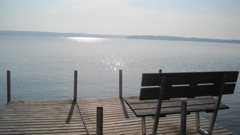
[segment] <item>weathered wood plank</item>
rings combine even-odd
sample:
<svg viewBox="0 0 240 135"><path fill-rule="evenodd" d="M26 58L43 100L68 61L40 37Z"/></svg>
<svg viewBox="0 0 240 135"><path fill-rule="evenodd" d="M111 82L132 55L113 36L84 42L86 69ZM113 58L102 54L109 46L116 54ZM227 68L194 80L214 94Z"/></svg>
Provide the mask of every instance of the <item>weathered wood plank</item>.
<svg viewBox="0 0 240 135"><path fill-rule="evenodd" d="M10 102L0 114L0 134L47 134L45 135L56 134L72 135L79 134L96 134L96 106L102 106L104 115L103 120L103 134L125 134L130 135L141 134L141 119L136 117L135 115L124 101L123 99L115 98L102 98L100 99L78 99L76 106L73 106L71 101L59 101L32 101ZM164 117L159 120L158 133L161 134L179 134L180 124L180 115L176 114ZM196 132L195 121L195 114L187 115L187 134L196 135L200 135ZM214 130L214 134L231 134L233 133L217 125ZM153 117L146 117L146 124L147 132L151 133L153 122ZM209 122L207 119L201 117L201 126L206 127L207 129Z"/></svg>
<svg viewBox="0 0 240 135"><path fill-rule="evenodd" d="M78 104L82 115L89 133L91 134L95 134L96 129L95 125L96 117L96 107L101 105L104 109L103 128L103 133L106 134L141 134L141 119L136 117L126 103L122 102L118 99L114 98L108 98L104 99L96 99L82 100L78 100ZM169 115L169 116L161 118L159 123L158 132L160 134L179 134L180 124L180 115ZM199 135L196 130L195 121L195 114L192 114L187 116L187 134L194 134ZM147 117L146 121L147 133L151 133L153 122L153 121L152 117ZM208 126L209 122L209 121L203 118L201 118L201 125L207 125L204 127ZM227 131L224 133L232 133Z"/></svg>
<svg viewBox="0 0 240 135"><path fill-rule="evenodd" d="M8 104L6 106L0 114L0 134L87 134L86 128L80 115L79 110L76 104L69 100L44 101L40 100L41 101L23 101L11 102Z"/></svg>
<svg viewBox="0 0 240 135"><path fill-rule="evenodd" d="M173 79L173 82L176 83L181 84L187 82L185 81L191 82L193 78L194 79L196 80L200 83L208 83L212 81L216 78L219 78L220 75L220 78L223 73L227 74L227 82L236 82L236 81L238 77L238 71L229 71L223 72L225 71L222 71L218 72L184 72L178 73L180 72L174 73L161 73L162 74L168 74L171 79ZM161 80L161 78L160 73L147 73L143 73L142 76L143 80L142 81L141 86L157 86L160 84ZM181 77L177 76L180 74L181 74Z"/></svg>
<svg viewBox="0 0 240 135"><path fill-rule="evenodd" d="M187 103L187 112L191 112L208 111L213 111L215 108L216 99L211 97L207 98L203 98L185 99L165 100L162 104L161 111L162 116L163 115L170 114L176 114L181 112L181 101L186 101ZM126 98L126 102L135 114L137 117L148 116L155 116L155 112L157 103L154 101L151 102L148 100L141 101L136 98ZM229 107L222 103L221 103L219 107L219 109L228 109Z"/></svg>
<svg viewBox="0 0 240 135"><path fill-rule="evenodd" d="M140 91L140 99L143 100L154 99L158 99L160 82L161 82L163 76L165 76L166 80L166 82L165 86L167 90L164 94L163 99L175 98L182 97L190 97L192 98L198 96L218 96L221 85L221 80L223 79L223 75L226 75L226 82L224 82L225 86L222 94L233 94L238 76L238 71L225 71L223 72L191 72L169 73L146 73L142 74L142 83L141 85L142 87Z"/></svg>

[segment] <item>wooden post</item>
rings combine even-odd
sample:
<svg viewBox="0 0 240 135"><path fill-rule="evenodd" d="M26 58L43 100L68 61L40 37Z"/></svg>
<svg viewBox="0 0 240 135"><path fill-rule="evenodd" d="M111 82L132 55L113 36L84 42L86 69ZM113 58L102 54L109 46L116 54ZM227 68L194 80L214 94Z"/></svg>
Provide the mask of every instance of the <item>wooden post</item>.
<svg viewBox="0 0 240 135"><path fill-rule="evenodd" d="M186 101L182 101L181 104L181 134L179 135L186 135L186 122L187 108L187 102Z"/></svg>
<svg viewBox="0 0 240 135"><path fill-rule="evenodd" d="M158 126L159 120L161 109L163 99L164 95L165 89L166 76L164 76L166 75L162 76L162 78L160 86L161 86L160 89L158 100L156 108L154 123L153 128L152 135L156 135L157 133Z"/></svg>
<svg viewBox="0 0 240 135"><path fill-rule="evenodd" d="M77 79L78 73L75 69L74 74L74 101L78 100L77 99Z"/></svg>
<svg viewBox="0 0 240 135"><path fill-rule="evenodd" d="M11 100L11 76L10 71L7 71L7 102L8 104Z"/></svg>
<svg viewBox="0 0 240 135"><path fill-rule="evenodd" d="M159 73L162 73L162 69L159 69Z"/></svg>
<svg viewBox="0 0 240 135"><path fill-rule="evenodd" d="M119 70L119 98L122 98L122 70Z"/></svg>
<svg viewBox="0 0 240 135"><path fill-rule="evenodd" d="M97 125L96 126L96 135L103 135L103 107L97 107L97 112L96 121Z"/></svg>

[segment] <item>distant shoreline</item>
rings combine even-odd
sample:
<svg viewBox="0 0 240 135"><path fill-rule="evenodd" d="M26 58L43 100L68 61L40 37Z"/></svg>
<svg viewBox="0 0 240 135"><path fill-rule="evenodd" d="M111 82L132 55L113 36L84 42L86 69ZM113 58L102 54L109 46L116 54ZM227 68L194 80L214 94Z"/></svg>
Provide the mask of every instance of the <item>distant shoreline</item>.
<svg viewBox="0 0 240 135"><path fill-rule="evenodd" d="M216 39L200 38L194 38L196 37L189 38L183 37L167 36L150 36L146 35L148 36L127 36L127 38L132 39L143 39L158 40L164 40L179 41L187 41L202 42L210 42L225 43L229 43L240 44L240 40L232 40L220 39Z"/></svg>
<svg viewBox="0 0 240 135"><path fill-rule="evenodd" d="M46 36L65 37L89 37L108 38L120 38L135 39L139 39L156 40L160 40L179 41L183 41L202 42L210 42L223 43L227 43L240 44L240 40L217 39L199 38L194 37L190 38L185 37L167 36L161 36L143 35L131 35L133 36L127 35L116 35L98 34L94 34L76 33L65 33L51 32L47 32L29 31L0 31L0 35L13 35L32 36Z"/></svg>

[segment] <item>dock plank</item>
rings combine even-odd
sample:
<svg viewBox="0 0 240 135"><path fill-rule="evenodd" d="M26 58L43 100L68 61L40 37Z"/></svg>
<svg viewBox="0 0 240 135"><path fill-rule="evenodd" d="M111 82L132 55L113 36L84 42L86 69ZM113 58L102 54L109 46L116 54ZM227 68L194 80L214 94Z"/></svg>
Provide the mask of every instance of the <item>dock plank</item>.
<svg viewBox="0 0 240 135"><path fill-rule="evenodd" d="M8 103L0 114L0 134L67 134L71 135L80 134L88 134L78 110L77 104L74 104L71 100L61 101L60 100L54 101L44 101L15 101Z"/></svg>
<svg viewBox="0 0 240 135"><path fill-rule="evenodd" d="M135 116L135 115L124 101L123 99L119 98L97 98L95 99L78 99L76 103L74 103L70 100L55 100L23 101L13 101L7 104L5 108L0 112L0 134L45 134L45 135L56 134L73 135L78 134L96 134L96 107L101 106L103 107L103 134L119 134L132 135L141 134L141 119ZM161 117L159 121L158 134L168 134L175 135L179 134L180 126L180 115L175 114L173 115L169 115L165 117ZM195 121L195 114L191 114L187 116L187 134L194 135L200 135L196 132ZM235 133L233 133L222 127L216 124L213 134L231 135ZM153 117L146 117L146 131L150 134L152 129L153 121ZM209 122L206 118L201 117L201 126L207 129Z"/></svg>
<svg viewBox="0 0 240 135"><path fill-rule="evenodd" d="M104 113L103 122L103 133L106 134L141 134L141 119L136 117L135 115L128 106L122 99L118 98L103 98L101 99L86 99L78 100L78 105L84 120L89 133L92 134L96 134L96 107L101 106L103 107L103 115ZM158 130L158 134L179 134L180 126L180 115L176 114L177 115L169 115L160 119ZM187 134L199 135L196 130L195 121L195 114L187 115ZM213 134L219 134L219 133L228 135L233 133L221 127L216 124ZM150 134L153 126L153 121L152 117L146 117L146 123L147 133ZM201 118L201 126L207 128L209 124L208 120L202 117Z"/></svg>

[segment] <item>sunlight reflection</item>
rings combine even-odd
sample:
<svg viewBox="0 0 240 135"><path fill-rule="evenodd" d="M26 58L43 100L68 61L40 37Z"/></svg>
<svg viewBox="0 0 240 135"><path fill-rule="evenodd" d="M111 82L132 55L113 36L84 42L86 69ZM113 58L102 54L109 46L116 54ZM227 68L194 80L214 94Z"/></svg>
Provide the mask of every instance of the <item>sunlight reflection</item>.
<svg viewBox="0 0 240 135"><path fill-rule="evenodd" d="M68 39L74 41L85 43L96 43L106 40L104 38L100 38L90 37L65 37Z"/></svg>
<svg viewBox="0 0 240 135"><path fill-rule="evenodd" d="M126 67L131 61L127 59L117 57L116 54L114 54L110 56L105 58L105 59L100 62L105 66L105 68L106 70L111 69L115 70L115 71L124 68L122 67Z"/></svg>

